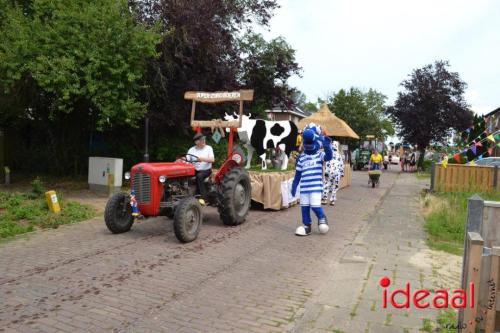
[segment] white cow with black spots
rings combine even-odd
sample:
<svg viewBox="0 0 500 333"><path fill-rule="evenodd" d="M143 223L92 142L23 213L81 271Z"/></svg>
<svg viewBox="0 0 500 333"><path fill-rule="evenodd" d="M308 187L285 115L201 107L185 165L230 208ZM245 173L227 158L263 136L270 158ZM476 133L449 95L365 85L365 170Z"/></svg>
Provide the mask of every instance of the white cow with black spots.
<svg viewBox="0 0 500 333"><path fill-rule="evenodd" d="M339 150L339 144L337 141L333 141L332 144L333 157L330 161L326 162L323 191L322 202L325 205L329 200L331 206L335 205L336 200L336 196L339 186L341 179L344 175L344 164L343 160L342 155Z"/></svg>
<svg viewBox="0 0 500 333"><path fill-rule="evenodd" d="M256 151L261 160L262 169L267 170L266 155L266 149L279 147L286 155L286 159L282 156L283 160L281 164L281 170L286 170L288 165L288 157L291 151L296 149L295 145L296 143L298 132L297 126L291 121L272 121L260 119L252 119L246 115L242 115L242 126L237 129L241 141L246 147L248 151L246 169L250 169L253 152ZM235 113L229 116L226 112L224 119L230 121L239 120L239 116Z"/></svg>

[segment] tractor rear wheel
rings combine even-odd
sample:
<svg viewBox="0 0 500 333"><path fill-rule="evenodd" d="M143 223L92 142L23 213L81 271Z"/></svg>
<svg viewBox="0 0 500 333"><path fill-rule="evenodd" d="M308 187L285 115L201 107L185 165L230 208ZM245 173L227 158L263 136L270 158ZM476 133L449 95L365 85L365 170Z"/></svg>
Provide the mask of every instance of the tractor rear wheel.
<svg viewBox="0 0 500 333"><path fill-rule="evenodd" d="M174 216L174 231L176 236L178 240L185 243L193 241L196 239L199 233L203 218L201 204L194 198L190 197L182 200L178 203L175 209Z"/></svg>
<svg viewBox="0 0 500 333"><path fill-rule="evenodd" d="M130 230L132 225L134 221L132 214L132 209L130 205L130 195L126 193L120 192L114 194L108 201L105 208L105 222L108 229L113 233L117 234L126 232Z"/></svg>
<svg viewBox="0 0 500 333"><path fill-rule="evenodd" d="M225 174L220 186L221 186L221 202L218 208L220 216L224 224L234 226L238 225L244 222L249 211L251 200L251 186L250 179L246 171L238 167L234 167Z"/></svg>

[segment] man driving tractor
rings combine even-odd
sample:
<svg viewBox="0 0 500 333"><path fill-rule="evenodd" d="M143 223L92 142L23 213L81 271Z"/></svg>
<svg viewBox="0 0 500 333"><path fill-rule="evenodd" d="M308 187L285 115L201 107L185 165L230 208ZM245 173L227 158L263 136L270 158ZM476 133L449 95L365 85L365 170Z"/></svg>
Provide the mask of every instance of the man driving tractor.
<svg viewBox="0 0 500 333"><path fill-rule="evenodd" d="M184 160L193 163L195 167L196 173L196 181L197 191L199 195L200 193L202 199L199 201L203 204L206 197L206 189L204 185L205 179L211 175L212 171L212 164L214 161L214 153L212 147L206 144L206 137L201 133L197 133L193 138L195 145L189 149L185 157L181 158Z"/></svg>

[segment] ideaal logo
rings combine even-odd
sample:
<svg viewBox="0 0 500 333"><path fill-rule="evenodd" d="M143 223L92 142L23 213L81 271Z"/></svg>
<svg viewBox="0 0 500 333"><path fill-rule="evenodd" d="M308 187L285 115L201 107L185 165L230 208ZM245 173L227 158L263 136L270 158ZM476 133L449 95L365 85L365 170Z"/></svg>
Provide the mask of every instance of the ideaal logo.
<svg viewBox="0 0 500 333"><path fill-rule="evenodd" d="M404 289L395 289L389 292L388 293L387 287L389 287L391 282L389 278L385 276L379 280L379 284L383 288L382 295L382 308L388 308L388 299L393 308L410 308L410 302L417 308L424 309L432 306L432 307L441 309L451 307L456 309L469 307L474 309L474 283L470 282L468 290L460 289L452 289L451 294L445 289L435 289L433 294L428 290L424 288L417 289L412 292L410 287L410 283L406 281ZM398 303L395 299L400 294L403 298L403 303Z"/></svg>
<svg viewBox="0 0 500 333"><path fill-rule="evenodd" d="M446 289L436 289L432 296L430 291L424 288L417 289L411 293L410 283L406 283L404 289L394 289L388 294L387 286L388 288L391 282L389 278L385 276L378 281L383 290L382 299L382 308L388 308L388 298L390 303L395 308L410 308L410 301L415 307L423 309L432 306L436 308L446 308L451 307L457 309L462 308L466 308L468 303L472 310L475 306L474 302L475 292L474 282L470 282L468 290L460 289L453 289L450 295ZM492 280L488 280L489 294L488 305L479 311L479 315L467 323L464 322L456 324L447 324L445 328L450 329L465 329L468 325L472 325L474 320L477 324L483 321L488 311L495 311L496 291L496 283ZM396 302L395 297L400 294L404 297L404 301L401 303Z"/></svg>

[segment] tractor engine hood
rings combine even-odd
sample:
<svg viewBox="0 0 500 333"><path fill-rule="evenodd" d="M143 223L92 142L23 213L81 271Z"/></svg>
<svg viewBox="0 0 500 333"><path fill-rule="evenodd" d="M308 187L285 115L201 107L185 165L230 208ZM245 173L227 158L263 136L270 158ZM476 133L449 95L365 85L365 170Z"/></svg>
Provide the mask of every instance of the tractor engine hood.
<svg viewBox="0 0 500 333"><path fill-rule="evenodd" d="M133 166L131 170L132 174L139 173L145 173L149 174L153 176L158 176L163 175L169 178L175 178L182 177L195 176L195 170L194 165L189 163L179 162L158 162L156 163L140 163Z"/></svg>

